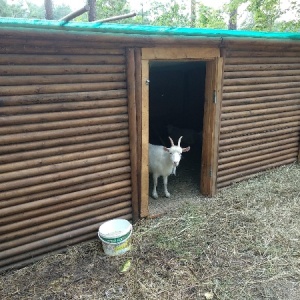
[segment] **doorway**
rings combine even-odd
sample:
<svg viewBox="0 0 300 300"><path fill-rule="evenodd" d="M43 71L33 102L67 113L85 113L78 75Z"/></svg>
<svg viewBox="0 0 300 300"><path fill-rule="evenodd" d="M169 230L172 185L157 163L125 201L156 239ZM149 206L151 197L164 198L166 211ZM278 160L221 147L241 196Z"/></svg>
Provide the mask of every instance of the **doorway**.
<svg viewBox="0 0 300 300"><path fill-rule="evenodd" d="M177 143L179 136L183 134L182 147L190 146L192 151L184 154L178 169L178 176L169 179L169 190L171 194L178 192L180 178L186 188L185 179L189 184L189 192L199 196L201 192L206 195L205 187L215 186L214 180L217 169L213 168L212 160L216 160L216 156L211 154L215 147L211 147L212 151L206 146L203 147L204 143L216 143L216 134L215 122L218 112L209 102L219 90L216 85L217 81L216 77L220 74L218 67L219 49L205 49L205 51L189 49L143 49L142 54L142 108L141 125L142 131L141 144L141 198L140 212L142 217L149 216L149 206L153 200L149 196L149 183L153 184L148 172L148 143L170 146L169 135ZM158 188L159 199L153 201L167 202ZM176 186L172 192L172 181ZM187 190L181 191L186 195ZM159 185L163 185L160 178ZM186 134L189 130L190 135Z"/></svg>

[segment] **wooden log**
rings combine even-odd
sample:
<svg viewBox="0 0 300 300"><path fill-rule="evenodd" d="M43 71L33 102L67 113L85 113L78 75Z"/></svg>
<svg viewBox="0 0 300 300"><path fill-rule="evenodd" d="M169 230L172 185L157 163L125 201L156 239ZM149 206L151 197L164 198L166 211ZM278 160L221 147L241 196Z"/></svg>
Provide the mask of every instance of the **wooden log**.
<svg viewBox="0 0 300 300"><path fill-rule="evenodd" d="M125 82L126 77L124 73L114 73L110 74L91 74L71 75L73 74L65 75L45 75L41 76L37 75L29 76L0 76L0 84L3 86L9 86L32 85L57 84L63 82L65 84L70 83L79 83L112 82Z"/></svg>
<svg viewBox="0 0 300 300"><path fill-rule="evenodd" d="M297 137L297 133L293 132L292 133L284 135L275 136L267 137L255 140L246 141L242 141L238 143L229 144L231 143L229 143L225 145L221 145L219 149L220 149L220 152L230 151L238 149L244 149L248 147L250 147L254 145L259 145L274 141L276 141L288 139L293 137Z"/></svg>
<svg viewBox="0 0 300 300"><path fill-rule="evenodd" d="M0 246L0 251L4 251L8 249L17 247L25 244L30 243L44 239L54 235L57 235L63 233L66 225L62 224L62 227L55 227L52 229L44 225L37 227L29 228L29 230L21 230L17 231L13 239L9 240L12 234L3 236L5 240ZM132 201L128 200L104 207L99 207L98 203L89 204L85 207L89 207L93 210L82 213L79 212L84 211L82 208L77 208L79 214L75 216L71 215L70 217L67 213L69 211L58 212L57 215L60 215L62 219L65 223L69 221L71 219L74 223L79 221L79 222L83 219L87 219L95 217L100 215L106 211L115 209L117 210L130 207ZM28 237L27 232L32 232ZM57 226L57 222L55 222L54 226ZM49 227L53 224L50 222ZM67 218L70 219L66 222ZM75 228L76 224L73 225Z"/></svg>
<svg viewBox="0 0 300 300"><path fill-rule="evenodd" d="M125 64L125 59L124 55L111 55L107 54L103 55L55 55L33 54L0 54L0 65L47 65L51 64L56 65L69 65L67 64L83 65L87 64L93 65L110 64L114 65L119 64Z"/></svg>
<svg viewBox="0 0 300 300"><path fill-rule="evenodd" d="M58 20L63 21L64 21L64 24L77 17L81 15L90 10L90 6L88 5L86 5L81 8L77 10L72 12L60 19Z"/></svg>
<svg viewBox="0 0 300 300"><path fill-rule="evenodd" d="M20 188L24 188L30 186L35 186L33 190L38 190L38 185L54 181L55 179L61 181L57 186L57 187L61 187L65 184L65 180L64 182L63 179L71 177L73 178L75 176L73 170L69 171L68 169L68 171L52 174L45 174L45 176L41 175L36 177L28 178L28 180L25 179L27 178L20 178L16 180L12 181L6 182L6 184L0 184L1 188L3 188L3 195L1 195L1 199L6 196L10 194L16 194L16 190ZM108 167L111 168L114 166L114 162L110 163L109 163ZM12 193L6 192L10 189ZM95 169L95 165L94 167L90 169ZM101 174L96 175L100 177ZM23 194L22 195L24 194L26 190L25 190ZM112 169L111 172L113 172ZM2 175L5 176L5 174ZM85 176L88 177L88 175ZM104 165L103 168L105 167ZM76 174L76 169L75 172Z"/></svg>
<svg viewBox="0 0 300 300"><path fill-rule="evenodd" d="M75 152L81 151L92 150L103 144L102 140L109 139L115 139L116 144L124 144L129 142L128 135L128 131L126 128L125 130L113 131L111 132L85 136L82 137L84 141L83 143L76 143L75 144L73 140L72 143L61 146L34 150L16 153L11 153L4 155L0 155L0 164L6 164L21 161L29 160L33 158L33 157L38 158L46 157L65 154Z"/></svg>
<svg viewBox="0 0 300 300"><path fill-rule="evenodd" d="M24 99L24 95L20 96L4 96L0 98L0 102L2 106L26 105L41 104L51 104L56 103L84 101L101 100L105 100L122 98L127 97L127 89L121 89L119 90L96 91L82 92L63 94L43 94L43 98L39 95L27 95Z"/></svg>
<svg viewBox="0 0 300 300"><path fill-rule="evenodd" d="M0 116L0 126L14 125L23 124L51 122L56 121L72 119L81 118L88 118L108 116L115 115L123 114L127 114L128 109L125 105L124 107L118 107L104 108L95 110L91 109L75 111L61 112L53 112L41 114L30 114L13 116Z"/></svg>
<svg viewBox="0 0 300 300"><path fill-rule="evenodd" d="M40 230L48 230L54 234L59 234L59 226L67 225L67 224L80 221L86 218L90 218L99 215L104 214L106 211L114 209L111 205L106 204L105 206L101 205L101 202L96 202L92 203L87 203L83 206L73 207L72 208L58 211L57 210L47 215L43 215L32 218L32 222L36 225L32 226L29 219L20 220L4 226L8 228L7 232L1 235L1 239L4 243L10 240L19 239L22 235L33 234L37 234L37 240L39 234L38 234ZM112 205L118 205L115 208L120 207L127 207L132 205L127 193L127 199L122 201L119 200ZM14 228L12 231L9 226L13 226ZM36 239L31 236L31 240ZM2 249L7 246L2 245ZM95 211L91 210L95 208Z"/></svg>
<svg viewBox="0 0 300 300"><path fill-rule="evenodd" d="M93 151L87 151L83 153L73 153L70 155L65 155L65 157L60 159L59 157L51 157L44 159L34 159L30 161L26 161L17 163L10 167L4 165L2 169L6 169L7 173L0 177L0 182L4 182L32 176L37 176L42 174L46 174L56 172L60 170L74 169L84 161L87 163L94 157L108 156L117 153L125 152L125 153L129 150L129 146L127 144L115 147L110 147L101 149L97 149ZM42 165L39 168L39 160ZM4 172L4 170L1 171Z"/></svg>
<svg viewBox="0 0 300 300"><path fill-rule="evenodd" d="M256 109L261 109L272 108L288 106L292 106L300 104L300 101L297 99L293 99L295 100L277 101L271 102L257 103L241 105L232 105L230 106L226 105L222 107L222 113L226 114L226 113L230 112L247 111L248 111Z"/></svg>
<svg viewBox="0 0 300 300"><path fill-rule="evenodd" d="M1 261L10 257L14 258L18 254L26 253L26 252L44 247L48 244L54 244L58 242L63 240L70 239L77 235L84 235L92 229L88 228L91 226L93 230L97 229L94 234L95 236L97 234L97 230L99 222L99 215L90 219L65 226L64 233L57 235L41 240L17 247L12 250L12 249L0 252L0 261ZM115 211L122 215L126 214L131 213L131 208L127 207L120 210ZM107 210L106 213L113 212L108 210Z"/></svg>
<svg viewBox="0 0 300 300"><path fill-rule="evenodd" d="M92 42L88 43L85 43L85 48L80 41L69 43L69 45L60 45L60 43L56 43L54 45L48 40L45 41L44 45L36 45L34 40L30 40L19 38L20 39L6 36L4 42L2 39L0 46L0 53L5 54L44 54L74 55L104 55L108 54L113 55L124 55L124 49L119 47L110 48L104 44L99 45Z"/></svg>
<svg viewBox="0 0 300 300"><path fill-rule="evenodd" d="M203 129L203 140L201 166L201 174L200 189L202 194L212 196L216 193L217 163L217 159L219 135L220 124L222 83L223 58L219 58L214 61L207 63L205 91L205 97ZM218 100L216 105L212 98L214 94Z"/></svg>
<svg viewBox="0 0 300 300"><path fill-rule="evenodd" d="M274 143L269 143L267 144L271 147L266 147L265 145L261 145L250 147L247 149L242 149L245 151L241 151L241 149L235 151L235 152L231 151L225 152L228 154L227 157L219 157L218 163L220 167L220 171L223 167L223 165L225 165L229 163L235 163L239 166L239 162L250 158L257 157L267 154L280 151L282 150L294 148L298 146L298 138L295 138L294 141L288 142L282 144Z"/></svg>
<svg viewBox="0 0 300 300"><path fill-rule="evenodd" d="M54 40L62 44L79 40L83 43L91 41L101 43L113 43L114 45L133 46L145 46L147 45L151 47L157 44L162 45L198 45L202 44L207 46L210 45L219 46L222 38L220 37L188 36L152 35L136 34L132 35L124 33L107 34L107 30L101 31L101 29L94 32L89 31L87 35L85 31L74 31L70 30L66 31L61 31L54 29L49 29L45 34L45 31L41 32L33 32L32 29L28 29L2 28L1 33L2 36L12 36L15 38L23 37L21 38L35 39L38 41L42 38L45 40ZM289 42L288 46L292 46L293 44ZM298 43L294 42L296 46Z"/></svg>
<svg viewBox="0 0 300 300"><path fill-rule="evenodd" d="M142 58L141 49L139 48L135 48L135 78L136 82L135 87L136 91L135 92L136 101L137 121L137 167L138 189L138 199L142 199L142 194L141 183L142 179L141 175L142 165L142 114ZM141 210L139 206L139 214Z"/></svg>
<svg viewBox="0 0 300 300"><path fill-rule="evenodd" d="M1 110L2 115L6 115L29 114L40 113L51 112L74 111L89 109L109 108L127 106L127 98L121 98L119 99L101 100L95 101L89 101L69 103L60 103L37 105L34 104L29 106L28 105L24 106L12 106L2 107Z"/></svg>
<svg viewBox="0 0 300 300"><path fill-rule="evenodd" d="M266 48L267 46L276 47L283 47L286 49L292 49L288 46L294 46L298 48L299 48L299 43L295 41L293 41L289 39L278 39L274 38L270 39L252 38L249 39L248 37L243 38L239 38L231 37L233 38L228 37L227 39L227 37L223 39L223 45L226 47L239 47L239 48L243 46L249 49L249 46L254 47L258 46L259 47Z"/></svg>
<svg viewBox="0 0 300 300"><path fill-rule="evenodd" d="M247 135L264 132L268 131L272 131L290 128L292 128L291 130L295 131L298 129L294 127L296 127L300 125L300 121L293 121L295 122L281 123L275 125L263 126L256 127L254 123L251 128L242 129L238 128L238 130L236 126L221 128L221 134L220 138L223 139L231 138L239 136Z"/></svg>
<svg viewBox="0 0 300 300"><path fill-rule="evenodd" d="M26 132L26 126L24 126L23 130L19 130L26 133L19 133L10 135L3 135L2 141L3 145L10 144L17 144L14 146L23 146L17 143L28 142L46 140L50 138L59 138L63 136L63 134L58 132L57 128L53 128L55 129L43 132L39 131L35 131L35 128L31 127L32 131L27 133ZM104 132L101 129L101 124L106 125L112 125L113 121L120 122L124 122L124 127L128 127L128 115L118 115L110 117L108 116L104 117L94 118L88 119L84 121L82 120L78 120L79 123L86 124L92 132ZM66 130L69 136L75 136L74 131L65 129L68 123L70 127L74 123L72 119L71 121L62 123L58 122L62 129ZM8 148L5 146L0 146L1 149ZM17 127L18 130L22 126L20 123L20 127ZM8 134L9 133L4 131L4 134ZM78 128L79 132L82 128ZM9 129L12 127L6 127Z"/></svg>
<svg viewBox="0 0 300 300"><path fill-rule="evenodd" d="M223 93L241 92L250 91L270 90L274 90L274 84L276 85L276 89L280 89L295 88L299 87L299 82L293 81L295 82L289 81L291 82L280 82L268 84L257 83L252 85L250 84L239 86L224 86Z"/></svg>
<svg viewBox="0 0 300 300"><path fill-rule="evenodd" d="M248 109L245 106L245 110L243 110L232 112L227 112L222 114L222 120L230 119L235 118L239 118L251 116L258 116L263 115L265 116L269 114L273 114L285 112L292 112L299 111L300 114L300 101L298 101L298 105L290 105L278 107L271 107L263 109Z"/></svg>
<svg viewBox="0 0 300 300"><path fill-rule="evenodd" d="M242 71L228 72L224 72L224 78L226 79L239 78L245 78L262 77L266 77L285 76L299 76L300 74L300 70L274 70L268 71L270 70L265 70L263 71Z"/></svg>
<svg viewBox="0 0 300 300"><path fill-rule="evenodd" d="M113 131L119 131L122 135L124 130L128 130L128 123L124 122L114 124L107 124L92 126L80 127L76 127L64 129L65 139L61 133L60 135L57 131L51 132L34 132L34 135L37 134L36 140L30 141L30 139L28 143L26 137L31 134L26 134L25 139L23 134L19 134L15 135L13 140L15 143L13 149L12 149L11 145L6 145L0 146L0 154L12 154L14 153L41 149L45 149L49 147L57 147L71 144L75 144L85 142L90 142L96 139L100 139L107 138L110 136L116 137L118 133Z"/></svg>
<svg viewBox="0 0 300 300"><path fill-rule="evenodd" d="M37 104L17 106L10 106L2 107L1 112L2 110L2 115L30 114L39 113L52 112L73 111L77 111L89 109L109 108L113 108L118 107L127 106L127 98L120 98L118 99L100 100L92 101L88 101L76 102L72 103L70 102L64 103L42 104Z"/></svg>
<svg viewBox="0 0 300 300"><path fill-rule="evenodd" d="M287 94L285 95L277 95L260 97L248 98L232 99L234 100L226 99L228 100L223 99L222 104L223 107L228 106L234 106L252 104L259 103L263 103L275 101L283 101L294 100L299 98L299 94Z"/></svg>
<svg viewBox="0 0 300 300"><path fill-rule="evenodd" d="M130 187L118 190L118 195L110 198L99 201L87 202L79 202L82 200L77 200L73 203L72 201L48 207L41 209L30 211L25 212L23 217L20 218L20 215L6 217L5 220L1 220L1 224L5 225L8 224L24 220L28 220L34 217L43 218L42 222L46 222L45 218L50 217L48 220L52 220L50 214L53 214L53 220L60 218L54 214L68 213L68 217L73 215L85 211L91 211L92 209L96 209L125 201L130 200ZM35 230L34 227L29 226L19 229L18 232L14 231L0 236L0 243L6 242L10 240L18 239L26 235L33 234ZM123 193L127 190L126 194L120 194ZM52 227L48 226L47 228L49 229ZM0 252L2 248L3 249L0 245Z"/></svg>
<svg viewBox="0 0 300 300"><path fill-rule="evenodd" d="M72 192L83 190L89 190L87 189L98 187L100 183L109 183L114 182L118 180L130 179L130 167L127 160L127 165L123 167L118 167L113 169L103 170L97 172L76 177L72 174L69 177L58 184L55 184L44 181L47 184L41 184L37 183L37 186L32 186L28 188L28 184L23 184L25 185L25 189L24 193L21 193L22 186L16 186L16 191L18 188L20 192L19 194L23 196L30 191L30 193L35 192L47 191L46 188L49 187L54 186L58 189L63 189L67 187L73 187L68 189ZM19 216L16 212L12 218L23 219L25 214L21 211ZM10 217L3 217L0 222L2 225L6 222L12 222ZM11 206L10 200L3 204L10 205L2 208L12 207ZM111 168L115 165L111 164ZM70 182L74 179L74 183ZM16 194L14 189L12 192ZM34 214L33 210L31 213Z"/></svg>
<svg viewBox="0 0 300 300"><path fill-rule="evenodd" d="M284 112L259 116L253 116L241 118L232 119L224 120L221 121L221 127L226 126L237 125L239 129L240 128L250 128L254 125L250 123L256 122L257 126L263 125L278 124L283 122L287 122L298 121L300 118L298 111L292 111L290 112ZM257 123L260 121L259 125Z"/></svg>
<svg viewBox="0 0 300 300"><path fill-rule="evenodd" d="M84 235L85 236L81 236L74 238L73 236L72 240L69 240L54 244L47 246L49 247L39 248L39 249L15 256L13 258L9 258L0 262L0 272L4 272L8 270L13 270L22 268L30 264L34 263L43 259L47 253L51 253L51 255L61 254L66 252L69 247L76 244L90 240L95 239L95 235L94 232L91 232Z"/></svg>
<svg viewBox="0 0 300 300"><path fill-rule="evenodd" d="M247 154L251 152L268 150L269 151L273 151L272 149L273 147L282 146L290 147L291 143L293 145L298 142L299 138L296 136L290 138L284 139L278 141L268 142L264 143L262 140L262 143L251 146L244 148L233 149L221 152L220 150L219 155L218 164L219 164L230 161L236 160L236 157L240 155Z"/></svg>
<svg viewBox="0 0 300 300"><path fill-rule="evenodd" d="M276 52L276 57L274 54L273 57L258 57L250 55L247 57L237 57L231 58L233 57L227 57L225 63L226 66L231 65L241 65L260 64L264 65L267 64L287 64L285 63L291 64L296 63L300 64L300 60L299 56L287 57L278 57Z"/></svg>
<svg viewBox="0 0 300 300"><path fill-rule="evenodd" d="M279 95L283 95L296 93L299 94L300 92L300 88L294 87L296 88L287 88L268 90L264 90L264 89L257 91L236 92L234 92L229 93L229 92L223 94L223 99L225 100L230 99L228 100L246 98L257 97L270 96Z"/></svg>
<svg viewBox="0 0 300 300"><path fill-rule="evenodd" d="M64 84L42 85L32 85L18 86L3 86L0 92L0 96L6 96L36 94L62 93L76 92L91 91L96 91L124 89L126 88L125 82L105 82L101 83L86 83Z"/></svg>
<svg viewBox="0 0 300 300"><path fill-rule="evenodd" d="M247 175L244 175L245 172L240 172L236 174L237 175L233 177L231 176L229 180L223 182L221 177L220 180L218 183L218 188L221 188L230 185L234 183L237 183L241 181L255 177L260 175L259 172L261 172L277 167L284 165L290 164L294 162L294 158L290 158L282 161L281 161L262 166L252 169L252 173Z"/></svg>
<svg viewBox="0 0 300 300"><path fill-rule="evenodd" d="M236 169L235 172L222 176L220 176L219 181L219 183L237 178L240 176L243 176L252 174L256 174L259 170L263 170L267 168L265 167L271 165L276 164L277 166L286 164L287 162L291 163L295 162L295 155L290 154L283 157L275 157L271 159L264 161L264 164L260 163L261 164L255 163L255 165L254 166L250 166L246 169L244 168L240 170Z"/></svg>
<svg viewBox="0 0 300 300"><path fill-rule="evenodd" d="M284 129L275 131L270 131L254 134L242 136L237 137L223 140L220 140L220 149L224 150L228 148L223 146L225 146L229 145L237 147L236 144L241 145L242 142L250 142L250 145L257 141L262 140L267 140L267 139L272 137L273 139L278 136L278 137L282 136L282 138L285 138L294 136L297 134L298 130L296 132L295 128L288 128Z"/></svg>
<svg viewBox="0 0 300 300"><path fill-rule="evenodd" d="M242 78L224 79L224 89L226 86L226 88L230 86L248 85L263 84L267 84L274 83L276 84L280 82L299 82L300 80L300 76L276 76L274 77L258 77Z"/></svg>
<svg viewBox="0 0 300 300"><path fill-rule="evenodd" d="M140 217L139 210L138 194L137 163L137 117L135 89L135 64L134 49L129 47L126 51L126 58L127 80L128 103L129 125L129 141L130 149L131 169L132 191L132 197L133 219L135 223Z"/></svg>
<svg viewBox="0 0 300 300"><path fill-rule="evenodd" d="M251 169L253 167L257 167L263 164L270 159L278 158L278 157L282 159L287 156L290 156L287 158L291 158L294 157L296 161L297 156L296 151L298 151L298 147L297 150L295 147L275 152L266 154L254 157L252 157L238 161L234 161L226 164L219 165L218 171L218 175L221 176L234 173L243 170Z"/></svg>
<svg viewBox="0 0 300 300"><path fill-rule="evenodd" d="M66 194L74 192L74 186L70 185L70 186L63 187L56 190L43 190L43 186L40 192L36 192L32 194L24 192L22 195L22 191L19 192L16 198L6 199L1 204L1 209L6 208L13 206L27 203L31 201L32 202L47 198L49 199L55 197ZM114 191L110 191L102 193L98 195L91 195L86 198L91 202L101 200L115 196L118 192L117 191L123 192L128 191L126 192L131 192L131 187L129 191L126 190L131 186L124 184L125 185L120 187ZM72 203L76 200L71 201L65 203ZM39 186L36 188L38 189L41 187Z"/></svg>
<svg viewBox="0 0 300 300"><path fill-rule="evenodd" d="M239 58L260 57L272 57L270 58L276 57L280 58L285 57L297 57L297 52L293 51L279 51L281 52L275 51L259 51L251 49L240 50L228 49L226 52L227 57L234 58Z"/></svg>
<svg viewBox="0 0 300 300"><path fill-rule="evenodd" d="M1 213L4 216L8 215L12 215L20 212L21 211L27 211L37 209L48 206L55 205L59 203L70 201L103 193L125 187L130 186L131 182L129 178L121 181L118 179L129 177L128 174L124 174L119 176L121 178L109 178L99 181L99 186L87 190L83 190L72 192L67 194L63 194L53 197L45 198L32 202L21 204L17 206L12 206L5 208L1 209ZM0 228L1 233L3 228Z"/></svg>
<svg viewBox="0 0 300 300"><path fill-rule="evenodd" d="M281 64L269 64L263 63L265 64L259 64L239 65L226 65L225 63L224 72L249 71L264 71L281 70L285 70L283 71L290 70L298 70L300 69L300 65L299 63Z"/></svg>
<svg viewBox="0 0 300 300"><path fill-rule="evenodd" d="M59 177L60 174L64 178L59 182L50 181L46 181L43 177L43 182L39 184L36 184L10 190L5 190L1 196L2 203L0 208L5 208L11 206L17 205L28 202L59 195L74 192L74 190L81 190L90 188L98 186L99 184L98 180L91 181L87 182L84 180L84 176L90 177L92 178L96 176L105 176L99 172L105 172L107 167L109 167L113 170L118 169L118 171L126 171L129 175L130 169L128 172L127 169L130 164L129 159L124 159L120 161L114 161L106 163L104 166L100 165L93 165L88 168L86 168L80 172L74 169L74 174L67 171L63 172L59 174L54 174L53 177ZM119 168L123 168L122 170Z"/></svg>
<svg viewBox="0 0 300 300"><path fill-rule="evenodd" d="M72 74L97 74L120 73L125 72L124 65L65 65L61 66L51 65L37 65L39 66L31 65L27 66L21 65L6 65L1 67L0 71L0 75L49 75Z"/></svg>
<svg viewBox="0 0 300 300"><path fill-rule="evenodd" d="M126 213L130 210L127 207L127 209L116 211L118 212L112 212L100 217L94 219L95 224L85 227L85 231L79 230L72 231L69 237L63 237L58 242L57 240L53 241L48 239L40 245L31 251L24 252L20 251L20 254L0 261L1 270L5 270L10 269L14 267L19 267L42 258L44 253L48 253L55 250L60 251L65 248L78 243L96 238L98 228L101 222L114 218L121 218L130 220L132 217L131 213Z"/></svg>

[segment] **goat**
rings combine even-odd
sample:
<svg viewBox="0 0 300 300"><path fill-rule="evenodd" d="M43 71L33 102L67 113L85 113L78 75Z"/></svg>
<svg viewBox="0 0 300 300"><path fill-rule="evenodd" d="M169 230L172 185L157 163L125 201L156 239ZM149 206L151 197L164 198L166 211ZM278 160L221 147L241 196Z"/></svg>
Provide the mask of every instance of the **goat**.
<svg viewBox="0 0 300 300"><path fill-rule="evenodd" d="M178 167L181 157L182 152L188 152L190 149L190 147L182 148L180 146L182 135L178 141L178 145L176 146L173 141L171 137L169 137L171 143L171 147L169 148L162 146L149 144L149 171L153 176L153 188L152 197L158 199L157 188L158 177L163 176L164 190L165 195L168 199L170 197L170 193L168 191L167 186L168 180L168 176L172 174L176 175L176 167Z"/></svg>

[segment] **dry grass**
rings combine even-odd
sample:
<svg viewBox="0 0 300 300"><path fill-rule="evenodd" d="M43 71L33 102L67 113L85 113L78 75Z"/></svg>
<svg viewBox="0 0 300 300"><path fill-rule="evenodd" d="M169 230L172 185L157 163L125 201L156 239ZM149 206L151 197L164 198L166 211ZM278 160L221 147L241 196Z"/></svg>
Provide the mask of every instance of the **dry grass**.
<svg viewBox="0 0 300 300"><path fill-rule="evenodd" d="M67 253L47 256L39 262L19 270L6 273L0 277L0 299L7 299L117 299L205 299L205 293L210 292L214 299L275 299L296 300L300 298L300 166L295 164L264 173L257 178L223 189L216 198L200 198L192 203L185 203L181 207L158 219L143 220L134 226L133 249L122 256L108 257L102 253L99 240L68 248ZM131 260L131 267L128 272L120 275L120 269L127 260Z"/></svg>

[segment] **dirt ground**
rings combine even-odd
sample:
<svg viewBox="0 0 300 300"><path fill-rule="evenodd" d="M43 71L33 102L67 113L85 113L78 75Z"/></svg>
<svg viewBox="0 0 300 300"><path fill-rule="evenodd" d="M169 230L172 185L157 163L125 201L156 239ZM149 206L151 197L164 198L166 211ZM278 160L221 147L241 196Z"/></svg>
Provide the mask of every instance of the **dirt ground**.
<svg viewBox="0 0 300 300"><path fill-rule="evenodd" d="M99 239L68 248L66 252L48 255L38 262L18 270L8 271L0 275L0 300L44 300L111 299L115 300L170 299L186 299L205 300L209 299L282 300L300 300L300 164L293 164L263 173L257 177L223 189L213 198L198 197L197 191L192 191L191 197L185 197L188 184L169 186L173 197L169 201L171 209L159 218L145 219L134 225L132 240L132 249L123 255L112 257L104 254ZM191 177L190 182L198 182L197 178ZM155 204L162 202L166 198L159 198ZM182 179L178 169L178 175L174 180ZM175 187L178 199L173 198Z"/></svg>

